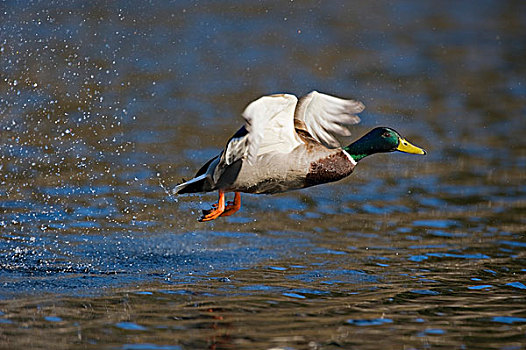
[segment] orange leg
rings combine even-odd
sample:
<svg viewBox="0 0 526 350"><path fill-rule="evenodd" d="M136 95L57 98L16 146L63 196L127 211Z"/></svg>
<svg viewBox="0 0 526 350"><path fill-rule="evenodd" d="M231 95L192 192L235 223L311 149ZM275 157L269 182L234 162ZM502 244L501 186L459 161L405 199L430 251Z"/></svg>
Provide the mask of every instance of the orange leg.
<svg viewBox="0 0 526 350"><path fill-rule="evenodd" d="M225 198L223 190L219 190L219 199L217 205L214 205L214 209L208 210L203 210L203 214L202 217L198 220L201 222L213 220L220 216L225 210Z"/></svg>
<svg viewBox="0 0 526 350"><path fill-rule="evenodd" d="M240 192L235 192L234 202L228 202L228 204L225 208L224 212L220 215L223 216L229 216L233 214L239 210L241 206L241 199Z"/></svg>

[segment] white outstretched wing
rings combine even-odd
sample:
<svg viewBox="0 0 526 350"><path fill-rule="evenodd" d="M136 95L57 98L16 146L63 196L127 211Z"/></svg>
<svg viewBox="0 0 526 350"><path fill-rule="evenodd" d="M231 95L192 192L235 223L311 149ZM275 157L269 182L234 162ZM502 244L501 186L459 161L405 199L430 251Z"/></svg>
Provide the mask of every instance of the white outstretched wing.
<svg viewBox="0 0 526 350"><path fill-rule="evenodd" d="M245 121L245 128L247 133L241 136L232 138L225 151L225 157L227 164L230 164L244 156L248 160L249 164L254 164L258 155L270 152L286 153L301 143L294 129L294 114L297 102L297 97L287 94L264 96L249 104L244 111L242 115Z"/></svg>
<svg viewBox="0 0 526 350"><path fill-rule="evenodd" d="M356 114L364 110L365 106L361 102L354 100L347 100L313 91L299 100L295 113L295 118L303 122L311 135L320 142L325 145L332 148L336 148L341 146L335 135L346 136L350 136L350 131L343 125L350 125L359 123L360 119Z"/></svg>

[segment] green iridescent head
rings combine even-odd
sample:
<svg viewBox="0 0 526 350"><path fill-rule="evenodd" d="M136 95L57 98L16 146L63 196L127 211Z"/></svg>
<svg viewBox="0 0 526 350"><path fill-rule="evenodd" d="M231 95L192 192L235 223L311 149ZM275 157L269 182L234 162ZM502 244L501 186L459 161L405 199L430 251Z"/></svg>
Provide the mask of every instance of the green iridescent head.
<svg viewBox="0 0 526 350"><path fill-rule="evenodd" d="M426 154L426 150L413 145L406 140L396 131L390 128L384 127L377 127L350 145L344 148L344 149L356 162L371 154L378 153L398 151L406 153L418 154L422 155Z"/></svg>

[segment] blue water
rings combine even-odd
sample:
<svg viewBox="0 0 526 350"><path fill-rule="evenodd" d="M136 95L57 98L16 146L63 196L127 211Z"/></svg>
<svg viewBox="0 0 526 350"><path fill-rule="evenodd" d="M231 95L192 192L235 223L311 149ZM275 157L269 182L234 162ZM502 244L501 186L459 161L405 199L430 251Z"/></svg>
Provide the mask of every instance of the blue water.
<svg viewBox="0 0 526 350"><path fill-rule="evenodd" d="M323 2L117 2L52 1L9 1L0 12L0 348L189 349L312 349L445 348L524 349L525 271L525 168L524 115L526 111L525 51L526 7L521 1L447 2L437 1ZM376 155L361 162L350 178L337 183L274 196L243 195L241 212L203 225L196 220L217 198L217 194L173 197L169 190L224 148L225 142L241 125L240 113L249 102L264 94L287 92L302 95L314 89L363 101L367 107L347 143L378 125L388 125L429 152L424 158L403 154Z"/></svg>

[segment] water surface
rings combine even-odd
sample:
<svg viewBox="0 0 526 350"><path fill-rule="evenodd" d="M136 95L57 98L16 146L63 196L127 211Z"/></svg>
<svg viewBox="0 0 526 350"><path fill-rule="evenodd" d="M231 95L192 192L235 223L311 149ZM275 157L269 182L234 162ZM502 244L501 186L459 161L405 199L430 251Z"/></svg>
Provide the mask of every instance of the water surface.
<svg viewBox="0 0 526 350"><path fill-rule="evenodd" d="M521 349L526 345L525 173L526 53L526 8L521 1L446 2L386 1L370 3L326 2L241 2L41 1L7 1L0 9L0 348L215 349L317 349L440 348ZM301 95L314 89L365 101L361 124L353 128L353 138L378 125L389 125L429 152L425 158L402 154L376 155L364 160L350 178L334 184L273 196L243 195L243 208L237 215L204 224L196 221L201 211L216 200L216 194L173 198L166 191L193 174L203 162L216 155L241 122L239 115L247 103L263 94L289 92Z"/></svg>

